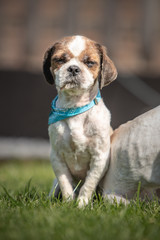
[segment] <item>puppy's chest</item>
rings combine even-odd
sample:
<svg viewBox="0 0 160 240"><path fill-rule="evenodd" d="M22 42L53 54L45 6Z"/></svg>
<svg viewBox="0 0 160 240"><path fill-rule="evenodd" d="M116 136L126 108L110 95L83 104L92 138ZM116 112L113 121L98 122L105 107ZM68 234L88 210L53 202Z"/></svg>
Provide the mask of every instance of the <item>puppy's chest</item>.
<svg viewBox="0 0 160 240"><path fill-rule="evenodd" d="M83 120L78 118L77 118L71 119L66 120L68 121L62 121L53 126L53 130L54 138L51 139L52 145L59 157L66 162L71 171L73 175L77 175L75 174L81 175L81 172L86 174L87 169L88 170L90 159L91 159L90 152L91 143L90 138L92 134L87 131L87 127Z"/></svg>
<svg viewBox="0 0 160 240"><path fill-rule="evenodd" d="M82 158L82 155L87 154L86 153L88 146L88 138L85 133L85 129L82 123L79 121L70 121L70 120L66 122L68 123L61 122L58 127L57 130L58 139L57 137L57 143L63 154L68 153L73 153L73 156L78 157L78 156L80 153Z"/></svg>

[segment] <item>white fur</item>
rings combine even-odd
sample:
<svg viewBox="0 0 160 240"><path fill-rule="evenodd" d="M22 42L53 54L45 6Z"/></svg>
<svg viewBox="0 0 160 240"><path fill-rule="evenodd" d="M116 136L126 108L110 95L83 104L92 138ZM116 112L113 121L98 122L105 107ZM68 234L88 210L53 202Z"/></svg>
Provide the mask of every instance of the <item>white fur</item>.
<svg viewBox="0 0 160 240"><path fill-rule="evenodd" d="M81 89L85 90L92 86L94 80L93 77L92 73L88 70L86 66L77 59L73 58L72 59L62 66L59 70L55 72L56 77L55 81L56 85L58 91L60 91L62 87L63 87L66 82L66 78L69 76L69 72L67 70L70 66L74 65L78 66L81 70L81 79L80 83L79 90ZM70 85L66 85L65 88L70 88Z"/></svg>
<svg viewBox="0 0 160 240"><path fill-rule="evenodd" d="M99 182L103 176L108 167L109 162L110 144L110 113L101 99L100 102L89 110L79 115L54 123L49 126L49 135L52 148L51 157L51 162L61 190L64 199L73 199L74 197L73 186L82 180L83 184L78 195L78 201L79 207L81 207L88 203ZM96 83L91 72L89 70L84 64L74 57L69 61L62 65L60 69L54 73L56 77L55 82L59 97L56 106L60 108L67 108L83 106L87 104L96 97L98 90L98 79ZM69 48L72 53L77 56L84 50L85 44L83 38L78 36L70 43ZM76 64L81 70L78 76L76 76L77 81L77 85L69 82L70 78L70 73L67 71L68 67Z"/></svg>
<svg viewBox="0 0 160 240"><path fill-rule="evenodd" d="M110 140L109 132L110 130L110 116L109 112L104 105L103 101L101 100L98 105L96 105L88 111L84 113L68 119L58 122L49 126L49 132L50 140L52 147L51 160L53 168L55 172L57 178L64 198L74 198L73 189L74 182L78 182L80 179L84 181L84 183L80 191L78 199L80 207L87 204L100 180L108 167L109 160ZM88 125L85 125L86 118L88 118ZM65 129L62 135L62 128Z"/></svg>
<svg viewBox="0 0 160 240"><path fill-rule="evenodd" d="M82 36L75 36L75 38L69 43L68 47L72 54L76 57L80 55L83 50L85 50L85 41Z"/></svg>
<svg viewBox="0 0 160 240"><path fill-rule="evenodd" d="M104 193L104 197L112 196L116 197L119 202L119 198L122 197L122 200L126 198L130 199L134 197L136 193L138 186L139 182L141 182L141 190L140 194L142 198L146 194L150 199L155 189L160 187L160 106L142 115L127 123L122 125L114 132L112 136L111 149L111 155L110 166L103 183Z"/></svg>

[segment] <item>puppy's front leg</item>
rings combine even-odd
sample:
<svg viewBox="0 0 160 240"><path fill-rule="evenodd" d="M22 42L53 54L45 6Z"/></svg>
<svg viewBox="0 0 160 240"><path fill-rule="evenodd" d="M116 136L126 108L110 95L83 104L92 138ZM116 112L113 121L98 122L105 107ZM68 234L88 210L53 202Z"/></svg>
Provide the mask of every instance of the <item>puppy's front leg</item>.
<svg viewBox="0 0 160 240"><path fill-rule="evenodd" d="M87 176L85 182L81 188L80 191L78 198L78 205L80 208L88 204L88 203L92 196L92 194L95 190L99 182L103 176L108 167L109 161L109 151L108 149L107 153L99 152L95 155L92 158L90 165L90 169L87 173Z"/></svg>
<svg viewBox="0 0 160 240"><path fill-rule="evenodd" d="M71 200L74 199L74 194L72 184L73 180L68 168L65 162L62 160L52 152L51 155L51 161L54 172L58 180L59 185L62 192L62 195L63 199L67 200Z"/></svg>

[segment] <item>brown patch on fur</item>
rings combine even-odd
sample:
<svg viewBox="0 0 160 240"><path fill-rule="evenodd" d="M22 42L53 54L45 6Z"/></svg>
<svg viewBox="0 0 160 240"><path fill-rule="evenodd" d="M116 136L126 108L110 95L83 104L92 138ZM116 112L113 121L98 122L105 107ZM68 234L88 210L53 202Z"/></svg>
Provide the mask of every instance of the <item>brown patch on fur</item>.
<svg viewBox="0 0 160 240"><path fill-rule="evenodd" d="M86 47L84 51L78 56L79 61L85 65L89 70L92 74L95 81L99 80L100 88L101 88L107 85L111 82L116 79L117 75L117 71L113 63L109 57L108 57L106 52L106 48L95 42L85 37L83 37L86 43ZM47 51L45 54L44 60L43 67L44 74L48 82L52 84L54 83L54 72L57 68L57 70L64 64L74 57L72 53L70 52L68 48L68 44L76 37L74 36L70 37L66 37L64 38L60 41L56 43L49 49ZM52 69L52 74L51 74L50 70L50 66Z"/></svg>
<svg viewBox="0 0 160 240"><path fill-rule="evenodd" d="M85 37L86 45L86 49L82 52L78 58L80 58L78 59L86 65L84 66L87 66L89 70L93 75L94 79L97 79L98 77L100 66L100 57L99 52L98 52L96 47L95 46L95 42L86 38ZM91 62L93 63L93 65L89 67L90 66L86 63L88 63Z"/></svg>
<svg viewBox="0 0 160 240"><path fill-rule="evenodd" d="M54 44L55 48L55 49L54 53L51 58L51 63L52 71L56 70L54 69L59 69L61 66L72 58L73 58L73 57L72 53L68 50L67 45L63 44L65 43L61 41L62 42L60 42L55 45Z"/></svg>
<svg viewBox="0 0 160 240"><path fill-rule="evenodd" d="M117 77L117 70L114 64L111 59L107 56L107 51L105 47L100 45L101 44L96 44L96 46L98 50L101 57L101 67L100 82L100 86L101 90L104 86L106 86L116 79Z"/></svg>
<svg viewBox="0 0 160 240"><path fill-rule="evenodd" d="M69 50L67 46L70 41L72 41L73 37L66 37L64 38L60 41L56 43L53 45L54 51L52 55L51 56L51 60L50 58L51 63L51 67L52 71L53 79L55 78L55 73L54 75L55 70L58 70L61 66L72 58L73 58L73 56L71 52Z"/></svg>
<svg viewBox="0 0 160 240"><path fill-rule="evenodd" d="M113 133L113 129L110 125L110 135L111 137Z"/></svg>
<svg viewBox="0 0 160 240"><path fill-rule="evenodd" d="M97 79L99 74L100 64L100 57L99 52L95 46L95 42L84 37L84 39L86 42L86 49L77 57L79 61L83 63L89 70L93 75L94 79ZM76 37L72 36L74 37L67 37L63 39L59 42L54 45L55 49L54 53L51 58L51 63L52 71L53 75L56 68L57 70L65 63L74 57L72 53L69 51L68 46L68 44ZM87 64L88 62L92 62L93 64L92 66L88 66Z"/></svg>

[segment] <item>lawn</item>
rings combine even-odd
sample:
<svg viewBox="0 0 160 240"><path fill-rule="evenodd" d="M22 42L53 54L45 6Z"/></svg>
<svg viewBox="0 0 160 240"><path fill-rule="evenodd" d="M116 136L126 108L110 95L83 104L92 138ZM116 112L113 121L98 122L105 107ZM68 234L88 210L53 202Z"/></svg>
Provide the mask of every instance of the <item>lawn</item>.
<svg viewBox="0 0 160 240"><path fill-rule="evenodd" d="M138 199L127 206L107 203L107 201L95 200L94 205L91 204L84 209L78 209L75 203L66 203L55 200L50 201L48 198L48 194L51 187L54 176L49 161L13 161L0 163L0 239L3 240L11 239L20 240L43 239L62 240L60 239L69 240L111 239L126 240L139 240L160 239L160 206L157 200L148 203L142 202Z"/></svg>

